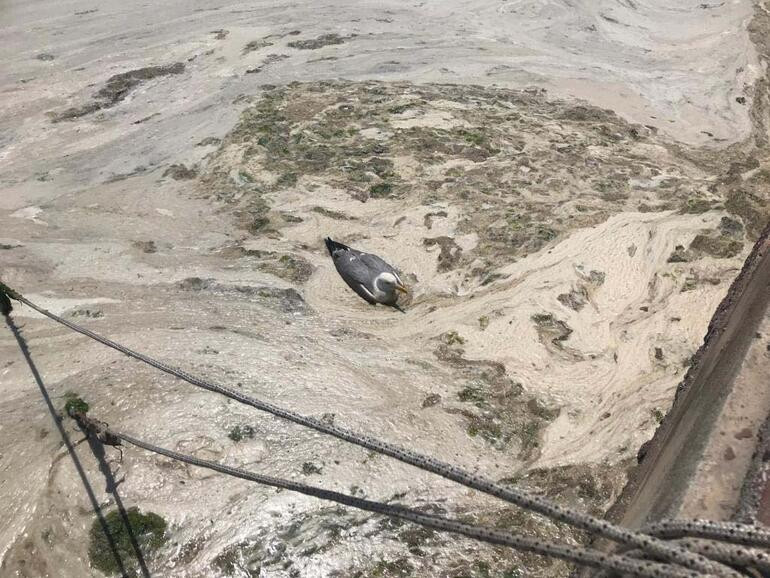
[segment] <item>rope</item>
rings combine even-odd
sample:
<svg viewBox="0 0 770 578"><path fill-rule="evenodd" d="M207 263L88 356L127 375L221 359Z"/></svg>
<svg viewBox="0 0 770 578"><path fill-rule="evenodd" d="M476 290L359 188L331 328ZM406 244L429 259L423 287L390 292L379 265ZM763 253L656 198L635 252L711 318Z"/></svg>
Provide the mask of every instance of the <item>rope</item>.
<svg viewBox="0 0 770 578"><path fill-rule="evenodd" d="M770 557L767 552L734 544L714 541L709 539L680 538L675 540L681 545L692 551L700 553L710 558L737 568L746 569L753 568L760 572L762 576L770 575ZM620 553L626 556L634 558L645 558L645 553L638 549L632 550L621 550ZM594 577L597 578L609 578L616 575L613 570L605 569Z"/></svg>
<svg viewBox="0 0 770 578"><path fill-rule="evenodd" d="M684 538L677 541L682 545L692 551L700 553L710 558L736 567L743 568L753 567L770 576L770 555L764 551L733 544L701 539Z"/></svg>
<svg viewBox="0 0 770 578"><path fill-rule="evenodd" d="M706 520L665 520L644 527L642 531L661 538L676 540L679 544L691 551L696 552L720 562L741 568L754 568L770 576L770 556L767 552L750 547L755 546L766 548L770 547L770 532L761 527L731 522L717 522ZM629 557L642 558L646 555L639 549L627 549L620 550ZM613 575L611 571L605 570L598 574L596 578L607 578Z"/></svg>
<svg viewBox="0 0 770 578"><path fill-rule="evenodd" d="M666 520L644 527L642 532L662 538L671 538L690 537L716 539L726 542L751 546L770 547L770 531L756 526L731 522L717 522L705 520Z"/></svg>
<svg viewBox="0 0 770 578"><path fill-rule="evenodd" d="M60 317L34 304L0 281L0 291L49 318L71 329L120 352L198 387L221 394L247 405L298 424L366 448L443 477L553 519L641 550L654 557L660 558L703 573L727 576L741 576L730 568L697 554L654 537L617 526L606 521L560 505L518 489L503 487L488 479L465 471L460 468L380 440L353 432L245 395L231 388L204 380L130 349Z"/></svg>
<svg viewBox="0 0 770 578"><path fill-rule="evenodd" d="M115 445L121 440L140 448L181 462L208 469L234 477L273 487L285 489L362 510L400 519L433 529L462 535L479 541L513 548L519 550L552 557L587 566L619 572L645 578L688 578L703 577L701 573L683 569L660 563L636 559L621 555L612 555L578 546L555 544L482 526L476 526L440 516L421 512L410 508L364 499L287 480L255 473L159 447L108 427L105 423L90 418L81 413L75 413L71 416L77 420L81 428L105 443Z"/></svg>

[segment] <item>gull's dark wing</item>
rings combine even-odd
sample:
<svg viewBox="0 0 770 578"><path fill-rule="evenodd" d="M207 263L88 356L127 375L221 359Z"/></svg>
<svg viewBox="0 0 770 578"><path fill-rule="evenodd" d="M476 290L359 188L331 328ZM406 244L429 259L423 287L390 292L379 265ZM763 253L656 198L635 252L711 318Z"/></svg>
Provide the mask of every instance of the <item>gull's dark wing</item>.
<svg viewBox="0 0 770 578"><path fill-rule="evenodd" d="M361 253L359 257L364 263L373 273L373 277L375 277L382 272L389 272L396 276L396 277L400 282L400 277L395 269L381 258L373 254L365 253Z"/></svg>
<svg viewBox="0 0 770 578"><path fill-rule="evenodd" d="M334 259L335 267L340 275L350 288L369 303L377 303L373 296L373 282L378 272L372 271L362 257L365 254L352 250L335 252Z"/></svg>

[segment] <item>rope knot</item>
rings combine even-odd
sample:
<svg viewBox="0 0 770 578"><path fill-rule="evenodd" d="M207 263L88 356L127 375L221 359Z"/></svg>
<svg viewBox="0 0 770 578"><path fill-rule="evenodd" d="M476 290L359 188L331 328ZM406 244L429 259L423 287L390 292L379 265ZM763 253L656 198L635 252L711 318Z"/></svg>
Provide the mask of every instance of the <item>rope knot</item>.
<svg viewBox="0 0 770 578"><path fill-rule="evenodd" d="M85 411L79 410L71 410L67 413L75 420L83 431L89 436L93 436L103 444L113 446L122 446L121 439L113 434L109 430L109 425L105 422L88 417Z"/></svg>

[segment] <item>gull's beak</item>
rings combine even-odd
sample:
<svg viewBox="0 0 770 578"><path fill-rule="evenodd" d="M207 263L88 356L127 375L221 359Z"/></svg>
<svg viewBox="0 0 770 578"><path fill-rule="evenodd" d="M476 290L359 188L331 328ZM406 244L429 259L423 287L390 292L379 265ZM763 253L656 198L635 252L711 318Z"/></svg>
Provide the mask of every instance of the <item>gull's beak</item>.
<svg viewBox="0 0 770 578"><path fill-rule="evenodd" d="M407 287L402 284L397 284L395 287L397 290L403 293L408 293L408 291Z"/></svg>

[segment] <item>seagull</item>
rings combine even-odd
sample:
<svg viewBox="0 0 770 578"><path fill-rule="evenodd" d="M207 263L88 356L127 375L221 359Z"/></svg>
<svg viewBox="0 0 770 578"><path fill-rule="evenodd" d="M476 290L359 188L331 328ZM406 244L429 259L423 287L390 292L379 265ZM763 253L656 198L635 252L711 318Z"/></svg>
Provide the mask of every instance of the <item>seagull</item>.
<svg viewBox="0 0 770 578"><path fill-rule="evenodd" d="M357 250L335 241L327 237L325 240L326 246L338 272L347 285L363 299L372 305L381 304L391 306L403 312L397 303L398 292L407 293L407 289L394 268L378 256Z"/></svg>

